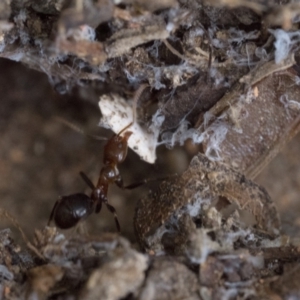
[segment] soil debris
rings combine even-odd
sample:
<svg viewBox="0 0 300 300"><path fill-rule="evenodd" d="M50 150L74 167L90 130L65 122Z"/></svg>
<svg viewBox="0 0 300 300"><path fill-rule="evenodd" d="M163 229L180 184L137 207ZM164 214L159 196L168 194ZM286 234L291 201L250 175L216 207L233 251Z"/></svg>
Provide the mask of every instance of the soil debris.
<svg viewBox="0 0 300 300"><path fill-rule="evenodd" d="M280 184L274 184L270 175L272 198L264 187L254 181L262 170L300 130L299 50L300 40L299 26L300 4L289 1L225 1L167 0L162 1L118 0L5 0L0 3L0 57L26 65L19 77L19 66L1 59L0 66L9 73L0 77L1 98L4 103L0 121L2 135L1 160L1 205L0 216L6 227L0 231L0 299L146 299L295 299L300 297L299 274L299 218L289 195L279 193ZM59 130L48 120L59 110L52 109L52 98L58 100L62 111L73 110L88 123L92 117L76 102L76 98L86 99L102 108L108 98L112 104L108 118L103 110L103 119L116 131L116 123L137 122L142 134L132 147L138 149L145 132L151 136L150 155L139 155L153 163L157 157L158 164L164 162L164 174L172 173L175 163L191 160L182 174L166 177L157 190L151 189L147 196L139 194L134 219L133 214L134 203L119 196L108 195L116 207L124 233L120 234L110 233L103 217L89 223L93 216L86 221L98 234L87 234L81 226L72 232L62 232L54 227L34 226L39 214L46 224L46 212L59 196L81 186L71 179L83 168L95 173L100 170L80 139L58 134ZM145 178L151 168L129 157L120 173L138 170ZM292 179L295 189L286 192L299 196L299 172L294 170ZM130 101L134 92L143 86L148 87L132 105ZM172 156L175 150L156 150L161 145L171 149L179 145L182 155ZM47 80L40 79L31 69L47 75ZM68 105L61 105L66 96L73 99ZM37 137L45 121L44 136ZM292 214L290 230L286 230L287 221ZM297 163L298 148L293 157L293 165ZM26 237L28 231L35 234L32 240ZM281 184L288 176L281 171ZM17 88L10 87L14 77L17 83ZM62 157L58 163L53 158L61 153ZM24 105L30 107L31 114L23 109ZM17 240L16 228L23 240ZM45 85L48 80L54 92ZM272 202L278 193L281 199ZM128 108L129 112L122 110L121 106Z"/></svg>

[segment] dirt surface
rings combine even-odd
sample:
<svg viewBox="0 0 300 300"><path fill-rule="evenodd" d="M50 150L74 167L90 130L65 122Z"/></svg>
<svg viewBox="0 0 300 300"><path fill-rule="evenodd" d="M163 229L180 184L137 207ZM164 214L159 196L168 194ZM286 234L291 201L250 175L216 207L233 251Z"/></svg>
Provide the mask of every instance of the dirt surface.
<svg viewBox="0 0 300 300"><path fill-rule="evenodd" d="M253 1L194 1L174 0L156 1L128 0L118 4L112 1L28 1L8 0L0 4L0 133L0 299L193 299L300 299L299 272L300 242L299 236L300 186L300 141L299 32L300 4L286 1L271 1L264 3ZM92 214L75 228L61 230L52 222L51 227L46 226L53 206L60 196L84 193L94 201L89 188L78 173L83 170L95 185L103 164L102 160L105 142L89 138L88 134L112 138L112 131L97 126L102 116L97 101L108 95L116 95L132 108L143 130L152 131L158 136L157 159L155 164L146 163L130 149L124 163L117 166L126 185L143 180L166 177L163 181L157 180L132 190L124 190L109 184L108 202L116 209L122 233L117 232L113 215L104 205L100 214ZM76 132L57 119L62 118L81 127L86 134ZM135 103L131 104L141 86L145 87Z"/></svg>

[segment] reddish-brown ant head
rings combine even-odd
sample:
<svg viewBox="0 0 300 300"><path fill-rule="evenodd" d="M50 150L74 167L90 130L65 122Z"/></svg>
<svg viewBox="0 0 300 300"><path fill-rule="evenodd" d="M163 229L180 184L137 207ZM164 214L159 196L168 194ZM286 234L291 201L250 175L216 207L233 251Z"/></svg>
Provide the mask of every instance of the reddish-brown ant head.
<svg viewBox="0 0 300 300"><path fill-rule="evenodd" d="M131 131L126 131L123 136L117 135L116 135L110 139L107 143L104 148L104 154L103 163L106 165L117 165L123 162L127 156L128 146L127 142L132 133Z"/></svg>
<svg viewBox="0 0 300 300"><path fill-rule="evenodd" d="M129 138L129 137L134 133L130 131L126 131L123 136L123 139L127 142Z"/></svg>

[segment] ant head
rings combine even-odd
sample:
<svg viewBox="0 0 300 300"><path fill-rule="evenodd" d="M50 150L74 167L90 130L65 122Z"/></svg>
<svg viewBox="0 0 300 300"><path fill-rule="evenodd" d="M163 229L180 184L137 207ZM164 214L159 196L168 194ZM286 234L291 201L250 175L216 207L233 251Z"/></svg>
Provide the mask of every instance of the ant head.
<svg viewBox="0 0 300 300"><path fill-rule="evenodd" d="M104 150L104 154L103 161L105 165L117 165L123 162L127 154L128 147L127 142L127 141L132 134L132 132L131 131L127 131L122 134L122 136L118 135L116 135L110 139L108 143L105 145Z"/></svg>
<svg viewBox="0 0 300 300"><path fill-rule="evenodd" d="M123 140L128 141L129 137L134 133L131 131L126 131L123 136Z"/></svg>
<svg viewBox="0 0 300 300"><path fill-rule="evenodd" d="M123 136L123 139L127 141L128 141L128 140L133 133L132 131L126 131Z"/></svg>

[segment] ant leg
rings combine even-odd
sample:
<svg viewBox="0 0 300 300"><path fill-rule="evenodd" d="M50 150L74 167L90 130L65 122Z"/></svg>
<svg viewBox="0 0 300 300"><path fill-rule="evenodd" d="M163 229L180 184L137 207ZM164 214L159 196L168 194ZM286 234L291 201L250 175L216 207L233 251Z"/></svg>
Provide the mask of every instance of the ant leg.
<svg viewBox="0 0 300 300"><path fill-rule="evenodd" d="M161 180L165 180L167 178L162 178L160 179L157 178L153 179L144 179L143 181L137 182L131 184L126 186L122 186L123 189L133 189L143 185L150 182Z"/></svg>
<svg viewBox="0 0 300 300"><path fill-rule="evenodd" d="M146 179L142 181L138 182L125 186L124 185L123 180L120 176L115 182L118 187L122 189L133 189L145 184L150 181L155 181L158 179L148 180Z"/></svg>
<svg viewBox="0 0 300 300"><path fill-rule="evenodd" d="M121 232L121 230L117 215L115 208L111 205L107 203L105 203L106 206L109 211L113 214L114 214L115 223L117 228L118 232Z"/></svg>
<svg viewBox="0 0 300 300"><path fill-rule="evenodd" d="M147 183L147 182L154 181L159 180L157 179L153 179L151 180L145 179L142 181L130 184L131 185L124 186L124 184L122 178L119 178L119 179L115 181L116 185L120 188L125 189L133 189L143 185Z"/></svg>
<svg viewBox="0 0 300 300"><path fill-rule="evenodd" d="M117 179L115 181L116 185L120 188L124 188L124 185L122 177L119 175Z"/></svg>
<svg viewBox="0 0 300 300"><path fill-rule="evenodd" d="M121 178L115 181L116 185L119 187L123 189L133 189L143 185L150 182L157 181L166 180L171 178L174 177L179 176L176 174L172 175L166 176L165 177L155 178L145 179L139 182L136 182L126 186L123 185L123 180Z"/></svg>
<svg viewBox="0 0 300 300"><path fill-rule="evenodd" d="M56 209L60 202L62 198L63 197L59 197L59 198L55 203L52 210L48 221L47 226L49 226L54 217Z"/></svg>
<svg viewBox="0 0 300 300"><path fill-rule="evenodd" d="M123 181L119 182L121 181L116 181L117 186L123 189L133 189L143 185L147 183L148 182L150 181L146 180L142 180L144 181L134 183L127 186L125 186L123 185Z"/></svg>
<svg viewBox="0 0 300 300"><path fill-rule="evenodd" d="M102 207L102 201L101 200L99 201L98 202L95 209L95 213L99 213L101 211Z"/></svg>
<svg viewBox="0 0 300 300"><path fill-rule="evenodd" d="M79 173L82 178L89 187L93 190L95 189L95 187L91 180L90 180L84 172L80 171L80 173Z"/></svg>

